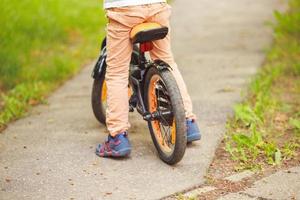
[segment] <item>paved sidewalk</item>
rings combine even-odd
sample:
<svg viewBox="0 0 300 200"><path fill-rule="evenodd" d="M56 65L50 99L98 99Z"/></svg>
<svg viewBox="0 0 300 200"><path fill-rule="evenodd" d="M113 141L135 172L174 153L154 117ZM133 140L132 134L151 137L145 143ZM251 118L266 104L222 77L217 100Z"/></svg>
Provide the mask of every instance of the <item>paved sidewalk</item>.
<svg viewBox="0 0 300 200"><path fill-rule="evenodd" d="M226 118L231 112L233 103L240 100L240 92L249 78L263 62L265 49L270 43L272 39L270 30L266 27L265 22L271 19L273 10L281 6L280 0L227 0L223 1L203 0L176 0L173 4L172 28L174 53L186 81L193 100L195 111L198 116L203 136L203 140L188 147L185 157L177 166L171 167L161 162L157 156L145 123L136 113L131 116L132 127L129 134L133 145L133 155L128 159L118 160L97 158L94 154L94 149L97 143L103 141L106 136L105 128L97 123L91 111L90 96L92 81L90 77L92 66L87 67L76 77L68 82L49 98L49 104L36 107L30 116L11 124L0 136L0 200L17 199L50 199L157 199L191 187L204 182L203 178L214 154L215 149L224 133Z"/></svg>
<svg viewBox="0 0 300 200"><path fill-rule="evenodd" d="M273 173L267 172L268 175L265 174L265 178L261 173L257 173L250 171L245 171L233 174L227 177L221 178L216 182L209 184L205 184L201 185L197 188L177 195L173 195L166 198L163 200L175 200L181 197L180 199L192 200L193 199L203 199L234 200L295 200L300 199L300 166L295 167L291 167L288 169L283 169ZM221 184L219 183L224 182Z"/></svg>
<svg viewBox="0 0 300 200"><path fill-rule="evenodd" d="M255 182L253 186L241 192L237 193L232 193L222 197L218 199L221 200L256 200L263 199L270 200L268 199L277 200L295 200L300 199L300 167L296 167L289 169L280 171L272 175Z"/></svg>

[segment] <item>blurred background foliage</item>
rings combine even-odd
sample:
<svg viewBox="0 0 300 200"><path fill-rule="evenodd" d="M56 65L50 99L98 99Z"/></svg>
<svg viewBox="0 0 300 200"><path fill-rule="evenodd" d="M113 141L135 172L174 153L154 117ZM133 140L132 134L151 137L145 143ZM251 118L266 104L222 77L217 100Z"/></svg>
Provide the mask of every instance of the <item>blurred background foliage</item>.
<svg viewBox="0 0 300 200"><path fill-rule="evenodd" d="M104 28L106 21L102 7L102 0L86 0L84 1L72 0L0 0L0 77L0 130L6 122L19 117L23 115L30 105L41 102L48 93L59 85L65 80L78 72L81 67L93 60L97 56L98 48L101 39L104 35Z"/></svg>
<svg viewBox="0 0 300 200"><path fill-rule="evenodd" d="M299 161L300 149L300 0L289 0L289 8L285 13L281 13L276 10L274 14L276 22L272 24L274 38L272 47L268 50L264 64L253 79L246 94L245 100L235 106L234 111L235 115L228 123L227 128L227 132L225 141L226 145L225 149L230 154L232 159L237 162L237 169L260 169L264 168L268 165L276 165L287 164L288 162Z"/></svg>

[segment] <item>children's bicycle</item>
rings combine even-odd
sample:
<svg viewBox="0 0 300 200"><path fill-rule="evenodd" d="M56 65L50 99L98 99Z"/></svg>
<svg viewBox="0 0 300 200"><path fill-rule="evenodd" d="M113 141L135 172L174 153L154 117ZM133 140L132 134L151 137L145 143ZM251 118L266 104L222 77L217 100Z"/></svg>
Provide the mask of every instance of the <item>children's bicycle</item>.
<svg viewBox="0 0 300 200"><path fill-rule="evenodd" d="M130 64L129 83L128 87L129 103L130 112L137 110L140 115L147 121L151 136L160 158L169 165L175 164L181 160L185 152L187 140L186 137L186 124L185 113L182 98L178 87L176 81L171 72L171 68L168 64L161 60L151 60L146 58L145 53L153 49L152 41L162 39L168 34L168 28L156 23L143 23L134 27L130 34L133 45L133 50ZM94 68L92 76L94 79L92 93L92 106L94 114L98 121L105 125L106 121L106 96L107 91L105 78L106 68L106 38L102 42L100 56Z"/></svg>

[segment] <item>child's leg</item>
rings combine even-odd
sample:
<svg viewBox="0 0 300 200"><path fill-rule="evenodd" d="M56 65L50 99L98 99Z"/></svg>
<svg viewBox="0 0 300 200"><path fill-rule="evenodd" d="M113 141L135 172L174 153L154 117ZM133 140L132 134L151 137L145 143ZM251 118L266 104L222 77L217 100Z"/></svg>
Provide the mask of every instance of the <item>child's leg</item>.
<svg viewBox="0 0 300 200"><path fill-rule="evenodd" d="M129 34L132 27L140 22L141 18L129 16L131 12L130 8L122 9L116 8L107 10L107 14L109 21L107 28L107 61L106 59L107 67L106 71L107 97L107 101L106 122L108 130L112 136L124 131L128 130L130 126L128 119L129 106L128 99L128 80L129 66L131 58L132 48L132 44L129 37Z"/></svg>
<svg viewBox="0 0 300 200"><path fill-rule="evenodd" d="M152 59L160 59L164 61L169 64L172 68L172 72L175 78L179 88L182 96L186 114L186 117L192 119L196 119L196 117L192 110L192 102L187 90L185 83L179 70L178 69L177 65L174 60L171 49L170 38L170 33L164 39L153 42L154 46L153 50L150 53ZM169 32L170 32L169 18L171 13L171 9L169 5L165 4L164 3L164 8L159 12L155 14L147 21L152 22L156 22L164 26L165 26L169 27ZM152 11L155 13L155 10Z"/></svg>

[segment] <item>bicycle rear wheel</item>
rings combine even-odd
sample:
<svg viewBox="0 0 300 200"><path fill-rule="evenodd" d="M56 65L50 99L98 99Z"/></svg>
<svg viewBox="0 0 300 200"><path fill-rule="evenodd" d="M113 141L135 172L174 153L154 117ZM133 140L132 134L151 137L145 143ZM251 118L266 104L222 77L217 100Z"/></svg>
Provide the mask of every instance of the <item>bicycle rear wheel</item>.
<svg viewBox="0 0 300 200"><path fill-rule="evenodd" d="M156 113L157 119L148 122L148 126L155 146L161 159L168 164L172 165L178 163L182 158L185 152L186 146L186 137L185 114L184 108L181 95L175 79L169 70L159 71L157 68L153 67L148 70L145 81L145 90L144 97L147 110L151 113Z"/></svg>

